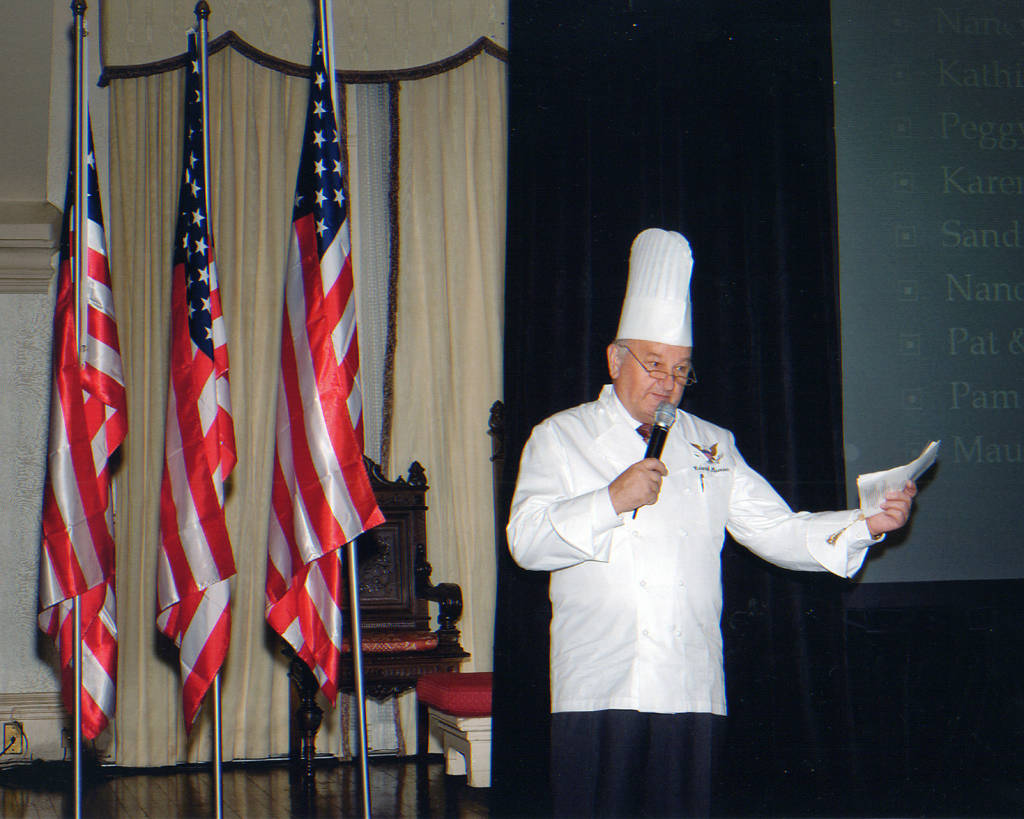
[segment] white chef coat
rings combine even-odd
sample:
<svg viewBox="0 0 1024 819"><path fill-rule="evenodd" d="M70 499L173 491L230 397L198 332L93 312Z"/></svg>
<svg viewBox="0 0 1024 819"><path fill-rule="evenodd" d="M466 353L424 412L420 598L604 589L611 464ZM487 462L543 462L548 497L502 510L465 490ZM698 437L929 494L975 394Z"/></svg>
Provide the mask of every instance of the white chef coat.
<svg viewBox="0 0 1024 819"><path fill-rule="evenodd" d="M851 577L861 566L872 538L859 511L795 513L759 474L745 463L730 432L678 409L660 458L668 469L657 503L620 515L613 510L608 487L612 480L644 456L646 445L611 385L605 385L598 400L556 414L535 427L523 451L507 532L514 561L526 569L551 571L551 707L553 712L623 709L660 713L703 712L726 714L721 629L722 589L720 571L724 530L760 557L788 569L827 571Z"/></svg>

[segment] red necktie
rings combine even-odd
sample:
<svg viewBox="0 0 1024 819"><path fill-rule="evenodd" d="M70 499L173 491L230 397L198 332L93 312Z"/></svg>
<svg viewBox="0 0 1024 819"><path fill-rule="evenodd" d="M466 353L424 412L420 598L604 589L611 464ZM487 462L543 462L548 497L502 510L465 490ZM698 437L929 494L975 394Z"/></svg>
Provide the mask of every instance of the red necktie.
<svg viewBox="0 0 1024 819"><path fill-rule="evenodd" d="M637 427L636 431L645 441L649 441L650 436L652 431L652 424L643 424Z"/></svg>

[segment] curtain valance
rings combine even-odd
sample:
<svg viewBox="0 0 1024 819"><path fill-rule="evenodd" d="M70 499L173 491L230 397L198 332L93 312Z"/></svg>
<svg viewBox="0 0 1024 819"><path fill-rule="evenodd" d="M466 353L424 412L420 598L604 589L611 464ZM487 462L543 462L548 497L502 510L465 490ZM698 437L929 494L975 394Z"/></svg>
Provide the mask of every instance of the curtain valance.
<svg viewBox="0 0 1024 819"><path fill-rule="evenodd" d="M483 52L507 63L508 51L487 37L482 37L458 52L431 63L412 67L377 70L337 70L336 76L337 81L344 84L375 84L422 79L456 69ZM233 31L227 31L209 42L209 52L212 56L225 48L230 48L260 65L288 76L306 76L309 72L309 66L276 57L257 48L243 39ZM183 52L172 57L144 64L107 66L99 78L98 85L106 87L112 80L141 78L179 69L186 65L189 56Z"/></svg>
<svg viewBox="0 0 1024 819"><path fill-rule="evenodd" d="M459 52L482 36L503 47L507 44L507 0L375 0L359 3L335 1L333 11L335 49L338 69L358 71L388 71L432 64ZM100 7L101 50L103 67L159 63L180 52L184 31L194 21L194 0L102 0ZM316 3L311 0L212 0L208 24L211 40L233 31L239 40L277 60L302 64L308 61Z"/></svg>

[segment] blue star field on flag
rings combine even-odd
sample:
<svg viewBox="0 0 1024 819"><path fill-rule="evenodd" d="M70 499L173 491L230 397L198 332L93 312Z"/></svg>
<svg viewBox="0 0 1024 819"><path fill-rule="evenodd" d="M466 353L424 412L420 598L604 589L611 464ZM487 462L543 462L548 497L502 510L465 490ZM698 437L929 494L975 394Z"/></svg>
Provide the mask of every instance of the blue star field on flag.
<svg viewBox="0 0 1024 819"><path fill-rule="evenodd" d="M331 78L326 66L318 28L313 44L311 97L307 112L307 117L293 212L293 222L312 212L315 220L318 252L321 258L347 217L347 201L344 190L344 171L330 86Z"/></svg>
<svg viewBox="0 0 1024 819"><path fill-rule="evenodd" d="M86 206L87 220L99 224L103 224L102 206L99 195L98 175L96 170L94 146L90 118L87 129L88 150L86 158ZM71 259L74 255L74 249L69 245L72 233L72 219L63 220L60 245L61 258ZM68 172L68 184L66 190L65 213L72 214L75 203L75 191L73 181L75 169L71 167Z"/></svg>
<svg viewBox="0 0 1024 819"><path fill-rule="evenodd" d="M187 134L184 146L182 183L179 195L179 212L176 233L177 240L173 259L175 266L183 263L186 269L190 335L196 346L212 358L214 346L210 300L210 282L209 267L212 257L208 230L207 193L202 186L206 176L203 124L203 105L196 37L193 32L189 37L189 68L186 75L185 101Z"/></svg>

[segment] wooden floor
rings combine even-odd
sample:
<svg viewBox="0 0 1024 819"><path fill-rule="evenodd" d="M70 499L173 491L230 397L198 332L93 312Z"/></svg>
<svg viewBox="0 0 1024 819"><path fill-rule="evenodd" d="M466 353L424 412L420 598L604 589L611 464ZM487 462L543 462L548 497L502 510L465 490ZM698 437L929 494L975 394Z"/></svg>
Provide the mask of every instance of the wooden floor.
<svg viewBox="0 0 1024 819"><path fill-rule="evenodd" d="M351 817L363 815L358 770L352 763L321 763L315 772L315 789L311 792L294 779L286 763L257 763L226 764L223 771L223 816L233 819L259 819L263 817ZM213 778L208 768L187 768L130 770L106 768L90 770L84 778L82 816L106 819L176 818L213 817ZM390 758L371 758L369 772L372 817L450 817L472 819L489 816L488 789L468 788L465 776L446 776L439 755L424 763ZM0 817L7 819L73 816L73 806L69 767L62 763L38 763L0 769Z"/></svg>

